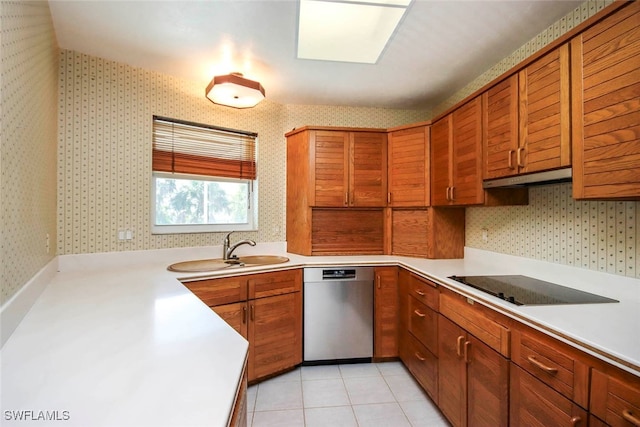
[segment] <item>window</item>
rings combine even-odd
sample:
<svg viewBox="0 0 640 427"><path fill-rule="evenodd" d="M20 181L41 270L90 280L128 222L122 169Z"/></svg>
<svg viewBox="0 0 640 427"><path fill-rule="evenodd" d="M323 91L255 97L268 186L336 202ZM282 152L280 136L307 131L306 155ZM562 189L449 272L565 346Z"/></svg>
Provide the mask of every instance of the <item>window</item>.
<svg viewBox="0 0 640 427"><path fill-rule="evenodd" d="M255 203L256 171L256 134L154 116L153 120L152 179L152 232L157 234L170 233L185 233L242 230L253 230L257 226Z"/></svg>

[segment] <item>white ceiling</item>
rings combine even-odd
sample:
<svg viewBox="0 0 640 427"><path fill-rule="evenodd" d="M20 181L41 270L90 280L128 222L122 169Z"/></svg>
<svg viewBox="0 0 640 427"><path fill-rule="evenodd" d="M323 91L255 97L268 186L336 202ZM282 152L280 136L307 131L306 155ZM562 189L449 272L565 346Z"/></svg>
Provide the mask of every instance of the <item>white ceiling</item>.
<svg viewBox="0 0 640 427"><path fill-rule="evenodd" d="M60 47L199 82L204 89L214 75L238 71L263 84L268 99L285 104L318 104L420 109L434 107L579 5L579 0L542 0L446 1L414 0L376 65L296 59L298 0L128 1L93 0L89 1L50 0L53 22Z"/></svg>

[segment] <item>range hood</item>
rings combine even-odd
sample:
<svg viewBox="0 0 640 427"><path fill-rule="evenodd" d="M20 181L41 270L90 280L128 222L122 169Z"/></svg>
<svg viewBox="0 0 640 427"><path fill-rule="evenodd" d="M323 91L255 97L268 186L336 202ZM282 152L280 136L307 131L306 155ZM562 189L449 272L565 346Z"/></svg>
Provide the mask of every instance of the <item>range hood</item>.
<svg viewBox="0 0 640 427"><path fill-rule="evenodd" d="M516 176L493 179L483 181L483 188L488 189L492 188L515 187L519 187L551 184L563 182L571 182L572 176L572 168L563 168L554 170L520 175Z"/></svg>

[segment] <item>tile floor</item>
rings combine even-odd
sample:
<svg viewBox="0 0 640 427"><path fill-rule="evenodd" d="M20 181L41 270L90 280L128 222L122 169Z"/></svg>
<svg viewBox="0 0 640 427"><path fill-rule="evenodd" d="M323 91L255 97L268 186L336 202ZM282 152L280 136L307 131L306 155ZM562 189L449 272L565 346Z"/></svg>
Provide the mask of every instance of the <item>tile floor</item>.
<svg viewBox="0 0 640 427"><path fill-rule="evenodd" d="M250 387L248 391L248 425L254 427L270 426L293 427L404 427L444 427L449 425L431 401L400 362L314 366L306 366Z"/></svg>

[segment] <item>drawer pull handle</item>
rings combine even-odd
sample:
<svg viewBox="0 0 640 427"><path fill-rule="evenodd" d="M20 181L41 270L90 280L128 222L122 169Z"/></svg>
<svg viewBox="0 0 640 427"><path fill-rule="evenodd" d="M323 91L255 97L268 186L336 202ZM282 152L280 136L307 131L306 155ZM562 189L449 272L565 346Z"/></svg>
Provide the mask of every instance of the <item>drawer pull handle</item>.
<svg viewBox="0 0 640 427"><path fill-rule="evenodd" d="M523 157L522 153L526 150L525 149L524 147L521 147L517 149L516 154L517 160L516 158L517 165L518 167L523 168L525 167L523 163Z"/></svg>
<svg viewBox="0 0 640 427"><path fill-rule="evenodd" d="M471 343L470 341L466 341L464 344L464 359L465 363L469 364L469 348Z"/></svg>
<svg viewBox="0 0 640 427"><path fill-rule="evenodd" d="M577 426L582 420L580 416L575 416L571 418L570 423L571 421L571 426Z"/></svg>
<svg viewBox="0 0 640 427"><path fill-rule="evenodd" d="M515 167L513 165L513 155L515 152L515 150L508 150L508 168L511 169L515 169Z"/></svg>
<svg viewBox="0 0 640 427"><path fill-rule="evenodd" d="M418 316L422 318L423 318L427 315L423 313L422 313L417 309L413 311L415 312L414 313Z"/></svg>
<svg viewBox="0 0 640 427"><path fill-rule="evenodd" d="M425 296L425 292L421 291L417 289L417 290L414 291L420 296Z"/></svg>
<svg viewBox="0 0 640 427"><path fill-rule="evenodd" d="M546 372L550 374L555 374L559 371L557 368L553 368L545 365L539 361L533 356L529 356L527 360L537 367Z"/></svg>
<svg viewBox="0 0 640 427"><path fill-rule="evenodd" d="M245 324L247 323L247 310L246 306L243 306L242 309L242 323Z"/></svg>
<svg viewBox="0 0 640 427"><path fill-rule="evenodd" d="M456 350L458 357L462 357L462 351L461 349L462 345L462 341L465 339L464 336L459 336L457 339L457 346Z"/></svg>
<svg viewBox="0 0 640 427"><path fill-rule="evenodd" d="M423 362L427 359L423 357L422 357L419 352L415 352L415 355L418 360Z"/></svg>
<svg viewBox="0 0 640 427"><path fill-rule="evenodd" d="M254 321L255 319L255 308L253 304L251 305L250 306L250 317L251 321Z"/></svg>
<svg viewBox="0 0 640 427"><path fill-rule="evenodd" d="M640 427L640 418L634 416L632 412L626 409L622 411L622 414L624 419L628 421L634 425Z"/></svg>

